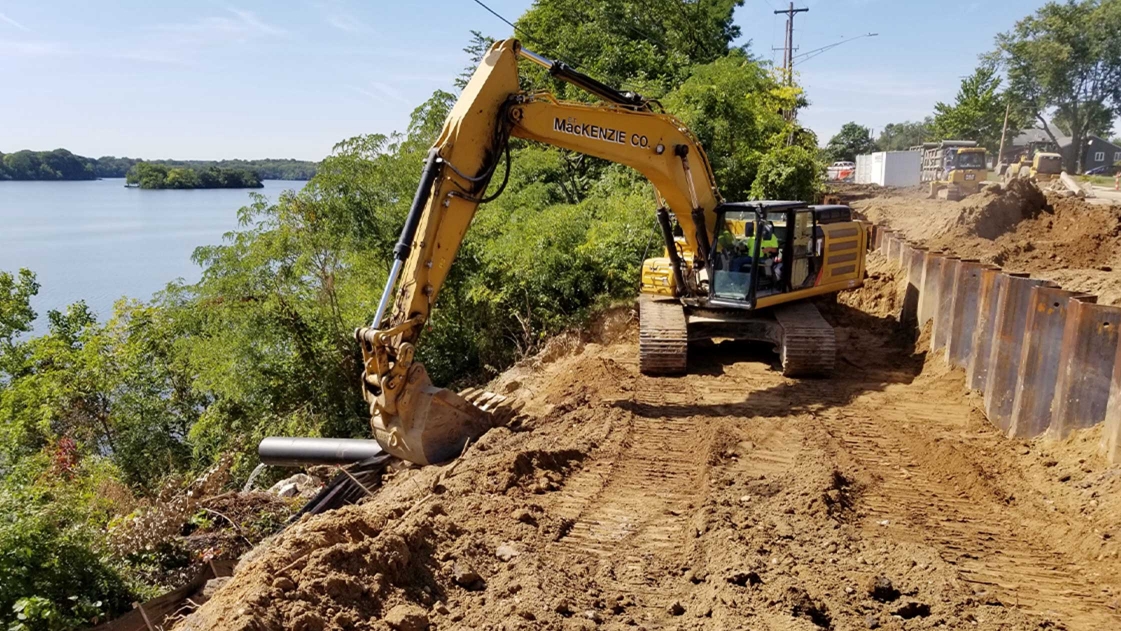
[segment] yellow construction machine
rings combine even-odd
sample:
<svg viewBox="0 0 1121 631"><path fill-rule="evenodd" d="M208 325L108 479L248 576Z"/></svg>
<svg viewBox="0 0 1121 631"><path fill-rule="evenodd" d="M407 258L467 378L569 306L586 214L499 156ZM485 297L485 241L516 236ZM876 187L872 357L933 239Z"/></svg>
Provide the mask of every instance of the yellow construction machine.
<svg viewBox="0 0 1121 631"><path fill-rule="evenodd" d="M1030 158L1025 154L1016 162L1009 165L1004 177L1005 183L1016 177L1028 179L1041 184L1050 182L1059 178L1063 171L1063 158L1061 154L1045 152L1036 152L1034 157Z"/></svg>
<svg viewBox="0 0 1121 631"><path fill-rule="evenodd" d="M986 150L973 141L948 141L925 143L922 147L923 152L921 181L929 184L929 198L957 200L978 192L987 180Z"/></svg>
<svg viewBox="0 0 1121 631"><path fill-rule="evenodd" d="M418 464L442 462L459 454L466 441L493 426L502 397L474 390L459 394L434 386L414 354L417 343L474 214L501 163L509 175L509 139L516 136L627 165L653 183L657 219L665 244L664 256L644 261L640 302L639 369L649 374L684 373L689 341L715 337L766 341L776 346L786 375L812 375L830 371L835 355L834 333L807 298L862 286L869 230L844 206L815 206L793 201L726 202L720 196L704 149L685 125L639 94L618 91L570 68L522 48L516 39L493 44L451 111L423 169L420 183L396 247L391 271L371 325L355 331L364 359L363 385L377 441L390 453ZM547 92L525 92L519 88L518 58L546 67L551 75L582 88L602 101L596 104L559 101Z"/></svg>

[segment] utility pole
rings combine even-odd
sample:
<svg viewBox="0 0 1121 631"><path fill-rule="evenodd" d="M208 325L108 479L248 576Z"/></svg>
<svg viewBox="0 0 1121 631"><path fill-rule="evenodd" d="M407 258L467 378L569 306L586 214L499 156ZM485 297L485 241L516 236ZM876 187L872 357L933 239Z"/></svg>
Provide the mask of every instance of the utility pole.
<svg viewBox="0 0 1121 631"><path fill-rule="evenodd" d="M794 19L796 14L809 11L809 8L795 8L792 0L787 10L775 10L774 14L787 14L787 20L784 53L783 72L786 85L793 85L793 70L794 42L793 38L794 28Z"/></svg>
<svg viewBox="0 0 1121 631"><path fill-rule="evenodd" d="M1006 105L1006 111L1003 124L1002 132L998 154L995 165L998 170L1003 161L1004 152L1008 127L1010 112L1011 100L1009 99Z"/></svg>

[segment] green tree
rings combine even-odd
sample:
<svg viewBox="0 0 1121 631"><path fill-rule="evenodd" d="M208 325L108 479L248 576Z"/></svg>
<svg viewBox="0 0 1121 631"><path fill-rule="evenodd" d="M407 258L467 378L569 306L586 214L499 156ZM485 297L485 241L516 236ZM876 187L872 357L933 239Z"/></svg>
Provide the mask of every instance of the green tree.
<svg viewBox="0 0 1121 631"><path fill-rule="evenodd" d="M690 77L663 99L664 106L684 121L697 136L707 153L722 194L729 199L745 199L749 193L761 161L768 149L785 144L793 128L779 112L794 106L797 92L780 84L756 61L740 50L734 50L726 56L707 64L695 67Z"/></svg>
<svg viewBox="0 0 1121 631"><path fill-rule="evenodd" d="M686 79L692 66L712 62L726 54L741 30L733 23L734 9L743 4L743 0L665 0L642 4L619 0L592 0L576 3L560 0L539 0L516 21L521 32L531 34L525 44L542 54L567 63L609 85L624 90L636 90L648 96L659 97ZM548 88L562 98L587 100L587 96L576 87L550 79L544 69L530 71L531 84Z"/></svg>
<svg viewBox="0 0 1121 631"><path fill-rule="evenodd" d="M904 151L933 139L933 117L928 117L921 121L911 121L889 124L884 127L876 141L877 147L883 151Z"/></svg>
<svg viewBox="0 0 1121 631"><path fill-rule="evenodd" d="M854 122L845 124L839 132L831 138L825 149L826 158L831 161L854 161L857 155L869 154L878 150L875 142L872 138L871 130Z"/></svg>
<svg viewBox="0 0 1121 631"><path fill-rule="evenodd" d="M37 315L30 305L31 299L38 293L39 287L34 273L27 269L20 269L17 276L0 270L0 353L6 348L10 348L19 334L30 332L32 323Z"/></svg>
<svg viewBox="0 0 1121 631"><path fill-rule="evenodd" d="M1005 70L1016 107L1024 112L1028 119L1036 121L1057 144L1056 135L1047 119L1050 113L1069 130L1073 147L1084 148L1088 135L1100 126L1100 118L1105 111L1121 115L1121 39L1117 35L1121 30L1121 0L1069 0L1065 2L1050 2L1017 23L1011 31L998 35L995 50L990 56ZM1066 154L1066 168L1073 172L1081 171L1082 150Z"/></svg>
<svg viewBox="0 0 1121 631"><path fill-rule="evenodd" d="M758 175L752 186L751 194L754 199L798 200L813 203L822 189L824 166L818 161L816 152L801 146L789 146L773 151L765 156L760 165Z"/></svg>
<svg viewBox="0 0 1121 631"><path fill-rule="evenodd" d="M936 104L932 128L933 136L938 139L974 140L991 151L998 147L1003 129L1008 95L999 91L1002 82L994 65L986 63L978 67L971 76L963 79L953 105L940 102ZM1019 129L1019 121L1015 117L1009 120L1009 129Z"/></svg>

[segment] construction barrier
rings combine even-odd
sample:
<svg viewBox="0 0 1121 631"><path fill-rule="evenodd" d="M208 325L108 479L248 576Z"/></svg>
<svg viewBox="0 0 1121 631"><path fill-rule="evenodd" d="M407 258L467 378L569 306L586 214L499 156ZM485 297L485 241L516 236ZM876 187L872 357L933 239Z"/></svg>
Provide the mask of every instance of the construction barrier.
<svg viewBox="0 0 1121 631"><path fill-rule="evenodd" d="M994 268L974 260L963 260L958 267L955 282L955 289L952 299L952 321L947 345L946 360L950 365L963 368L967 366L972 356L974 338L980 305L980 294L982 273L986 270L993 270Z"/></svg>
<svg viewBox="0 0 1121 631"><path fill-rule="evenodd" d="M1003 431L1007 432L1011 421L1012 407L1022 357L1032 289L1041 286L1054 286L1046 281L1021 276L1005 274L1005 279L1000 285L1000 292L997 302L997 313L987 367L984 390L984 406L987 419Z"/></svg>
<svg viewBox="0 0 1121 631"><path fill-rule="evenodd" d="M941 262L945 255L939 251L934 252L927 252L924 258L918 306L918 318L917 323L920 328L933 318L935 310L934 304L937 298L937 286L941 270Z"/></svg>
<svg viewBox="0 0 1121 631"><path fill-rule="evenodd" d="M935 352L947 345L950 331L952 327L952 306L956 288L956 275L961 261L958 257L948 256L943 259L938 280L930 348L931 352Z"/></svg>
<svg viewBox="0 0 1121 631"><path fill-rule="evenodd" d="M917 322L918 304L920 293L923 266L927 252L923 247L911 246L909 250L909 259L905 268L906 280L903 296L901 303L900 322L910 324Z"/></svg>
<svg viewBox="0 0 1121 631"><path fill-rule="evenodd" d="M885 235L886 244L885 251L885 257L890 262L894 262L896 258L895 252L898 247L899 240L894 233L890 232Z"/></svg>
<svg viewBox="0 0 1121 631"><path fill-rule="evenodd" d="M1096 304L1095 298L1088 296L1070 298L1064 330L1050 431L1058 438L1064 438L1076 429L1090 427L1104 421L1118 348L1119 330L1121 326L1121 308Z"/></svg>
<svg viewBox="0 0 1121 631"><path fill-rule="evenodd" d="M1041 285L1032 288L1028 306L1028 311L1022 358L1020 364L1013 401L1011 418L1007 432L1008 437L1030 438L1044 433L1050 424L1052 416L1052 408L1058 376L1064 329L1069 301L1080 293L1053 287Z"/></svg>
<svg viewBox="0 0 1121 631"><path fill-rule="evenodd" d="M1008 274L999 269L983 270L982 275L978 315L973 342L973 353L966 370L966 385L970 390L983 391L987 385L988 369L998 317L999 296L1005 283L1010 276L1026 277L1026 274Z"/></svg>
<svg viewBox="0 0 1121 631"><path fill-rule="evenodd" d="M919 328L932 321L930 352L944 350L947 364L965 369L965 386L982 393L984 413L992 424L1010 437L1031 438L1045 434L1060 440L1078 429L1105 423L1100 449L1113 462L1121 462L1121 307L1098 305L1094 297L1061 288L1046 280L1030 278L1028 274L1005 272L995 266L914 245L891 230L877 230L874 237L881 254L897 268L903 280L899 322Z"/></svg>
<svg viewBox="0 0 1121 631"><path fill-rule="evenodd" d="M1121 345L1120 343L1114 366L1110 396L1107 404L1105 426L1102 441L1102 451L1111 464L1121 463Z"/></svg>

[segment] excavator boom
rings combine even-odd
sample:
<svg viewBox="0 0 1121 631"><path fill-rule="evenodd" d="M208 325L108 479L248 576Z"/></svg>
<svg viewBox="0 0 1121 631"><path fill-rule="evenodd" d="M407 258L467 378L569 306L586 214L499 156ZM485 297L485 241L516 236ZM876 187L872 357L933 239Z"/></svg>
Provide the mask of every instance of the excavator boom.
<svg viewBox="0 0 1121 631"><path fill-rule="evenodd" d="M414 361L415 346L484 193L501 162L510 135L547 143L631 166L648 177L680 224L705 226L686 234L687 250L701 253L716 223L712 211L718 202L718 194L705 152L686 127L671 116L652 112L640 95L618 92L559 63L522 49L517 39L496 42L483 59L449 115L426 160L421 181L397 245L389 277L371 325L356 332L364 357L363 391L370 406L375 437L390 453L419 464L444 461L458 454L466 440L485 431L493 422L491 413L502 399L482 392L473 400L432 385L421 363ZM573 83L608 102L598 105L559 102L546 93L528 94L519 91L518 64L519 55L548 68L553 75Z"/></svg>
<svg viewBox="0 0 1121 631"><path fill-rule="evenodd" d="M785 304L861 284L866 231L853 223L846 207L810 207L801 202L725 203L720 197L705 150L687 127L674 117L657 111L641 95L618 91L559 63L523 49L517 40L504 40L491 46L455 105L427 157L419 186L395 250L391 271L371 325L356 332L364 360L363 386L376 439L389 453L421 465L445 461L458 455L467 441L493 427L504 408L504 397L477 391L459 394L433 386L422 364L415 360L415 347L477 209L502 163L509 176L509 139L516 136L632 167L652 183L658 205L657 218L666 247L665 256L644 262L640 369L653 374L684 371L692 317L700 330L719 330L721 335L776 342L787 375L826 372L833 364L833 331L809 304ZM552 75L578 86L602 100L595 104L559 101L547 92L530 93L519 90L518 57L547 68ZM761 321L752 312L766 306L773 312Z"/></svg>

